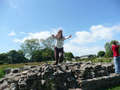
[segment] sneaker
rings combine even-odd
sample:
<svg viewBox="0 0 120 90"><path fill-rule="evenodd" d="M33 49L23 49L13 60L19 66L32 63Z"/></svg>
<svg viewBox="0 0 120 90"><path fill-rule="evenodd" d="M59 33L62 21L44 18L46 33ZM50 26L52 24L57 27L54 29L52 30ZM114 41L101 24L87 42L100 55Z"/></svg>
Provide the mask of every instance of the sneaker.
<svg viewBox="0 0 120 90"><path fill-rule="evenodd" d="M57 65L59 63L56 62L52 65Z"/></svg>

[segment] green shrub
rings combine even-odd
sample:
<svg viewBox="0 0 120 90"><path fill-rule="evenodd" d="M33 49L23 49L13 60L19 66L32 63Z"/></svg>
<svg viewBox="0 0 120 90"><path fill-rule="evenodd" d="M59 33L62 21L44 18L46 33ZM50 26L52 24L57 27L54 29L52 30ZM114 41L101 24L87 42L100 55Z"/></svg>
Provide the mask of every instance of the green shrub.
<svg viewBox="0 0 120 90"><path fill-rule="evenodd" d="M2 61L0 61L0 65L4 64L4 62Z"/></svg>

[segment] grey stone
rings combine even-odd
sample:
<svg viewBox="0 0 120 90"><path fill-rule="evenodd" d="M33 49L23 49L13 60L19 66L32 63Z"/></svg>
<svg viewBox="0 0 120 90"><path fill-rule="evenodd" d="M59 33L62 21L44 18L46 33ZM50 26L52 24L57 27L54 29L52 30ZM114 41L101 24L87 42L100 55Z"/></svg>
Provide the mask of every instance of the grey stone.
<svg viewBox="0 0 120 90"><path fill-rule="evenodd" d="M15 68L14 70L13 68L11 72L14 73L19 73L20 71L20 69L19 68Z"/></svg>
<svg viewBox="0 0 120 90"><path fill-rule="evenodd" d="M96 63L94 64L90 62L82 62L78 63L74 62L75 63L69 62L71 63L63 63L59 65L43 64L39 66L25 66L22 68L11 69L10 72L8 69L8 72L3 79L0 79L0 90L39 90L71 90L69 89L78 90L96 90L99 88L103 87L108 87L109 85L113 86L119 84L120 82L120 75L118 74L113 74L114 72L114 67L113 63Z"/></svg>
<svg viewBox="0 0 120 90"><path fill-rule="evenodd" d="M5 74L9 74L11 72L11 68L8 68L4 70Z"/></svg>

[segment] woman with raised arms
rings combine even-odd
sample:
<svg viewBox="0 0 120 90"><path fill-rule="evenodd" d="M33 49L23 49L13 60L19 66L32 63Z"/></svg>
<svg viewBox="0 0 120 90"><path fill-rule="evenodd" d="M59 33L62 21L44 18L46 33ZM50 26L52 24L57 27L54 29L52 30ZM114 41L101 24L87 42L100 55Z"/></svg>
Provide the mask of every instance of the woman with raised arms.
<svg viewBox="0 0 120 90"><path fill-rule="evenodd" d="M59 63L63 62L64 56L64 50L63 46L64 44L64 40L71 38L73 36L69 35L68 37L64 37L63 35L63 31L61 30L60 29L56 35L52 35L52 36L56 41L54 51L55 61L57 61L53 64L56 65Z"/></svg>

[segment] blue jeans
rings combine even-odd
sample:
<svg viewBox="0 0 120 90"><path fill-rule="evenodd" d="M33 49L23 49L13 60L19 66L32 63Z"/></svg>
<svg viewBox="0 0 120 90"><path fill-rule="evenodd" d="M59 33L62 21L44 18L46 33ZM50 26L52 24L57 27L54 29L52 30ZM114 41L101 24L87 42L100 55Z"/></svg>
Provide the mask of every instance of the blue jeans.
<svg viewBox="0 0 120 90"><path fill-rule="evenodd" d="M116 57L113 57L114 61L115 69L115 73L119 73L120 75L120 56Z"/></svg>

